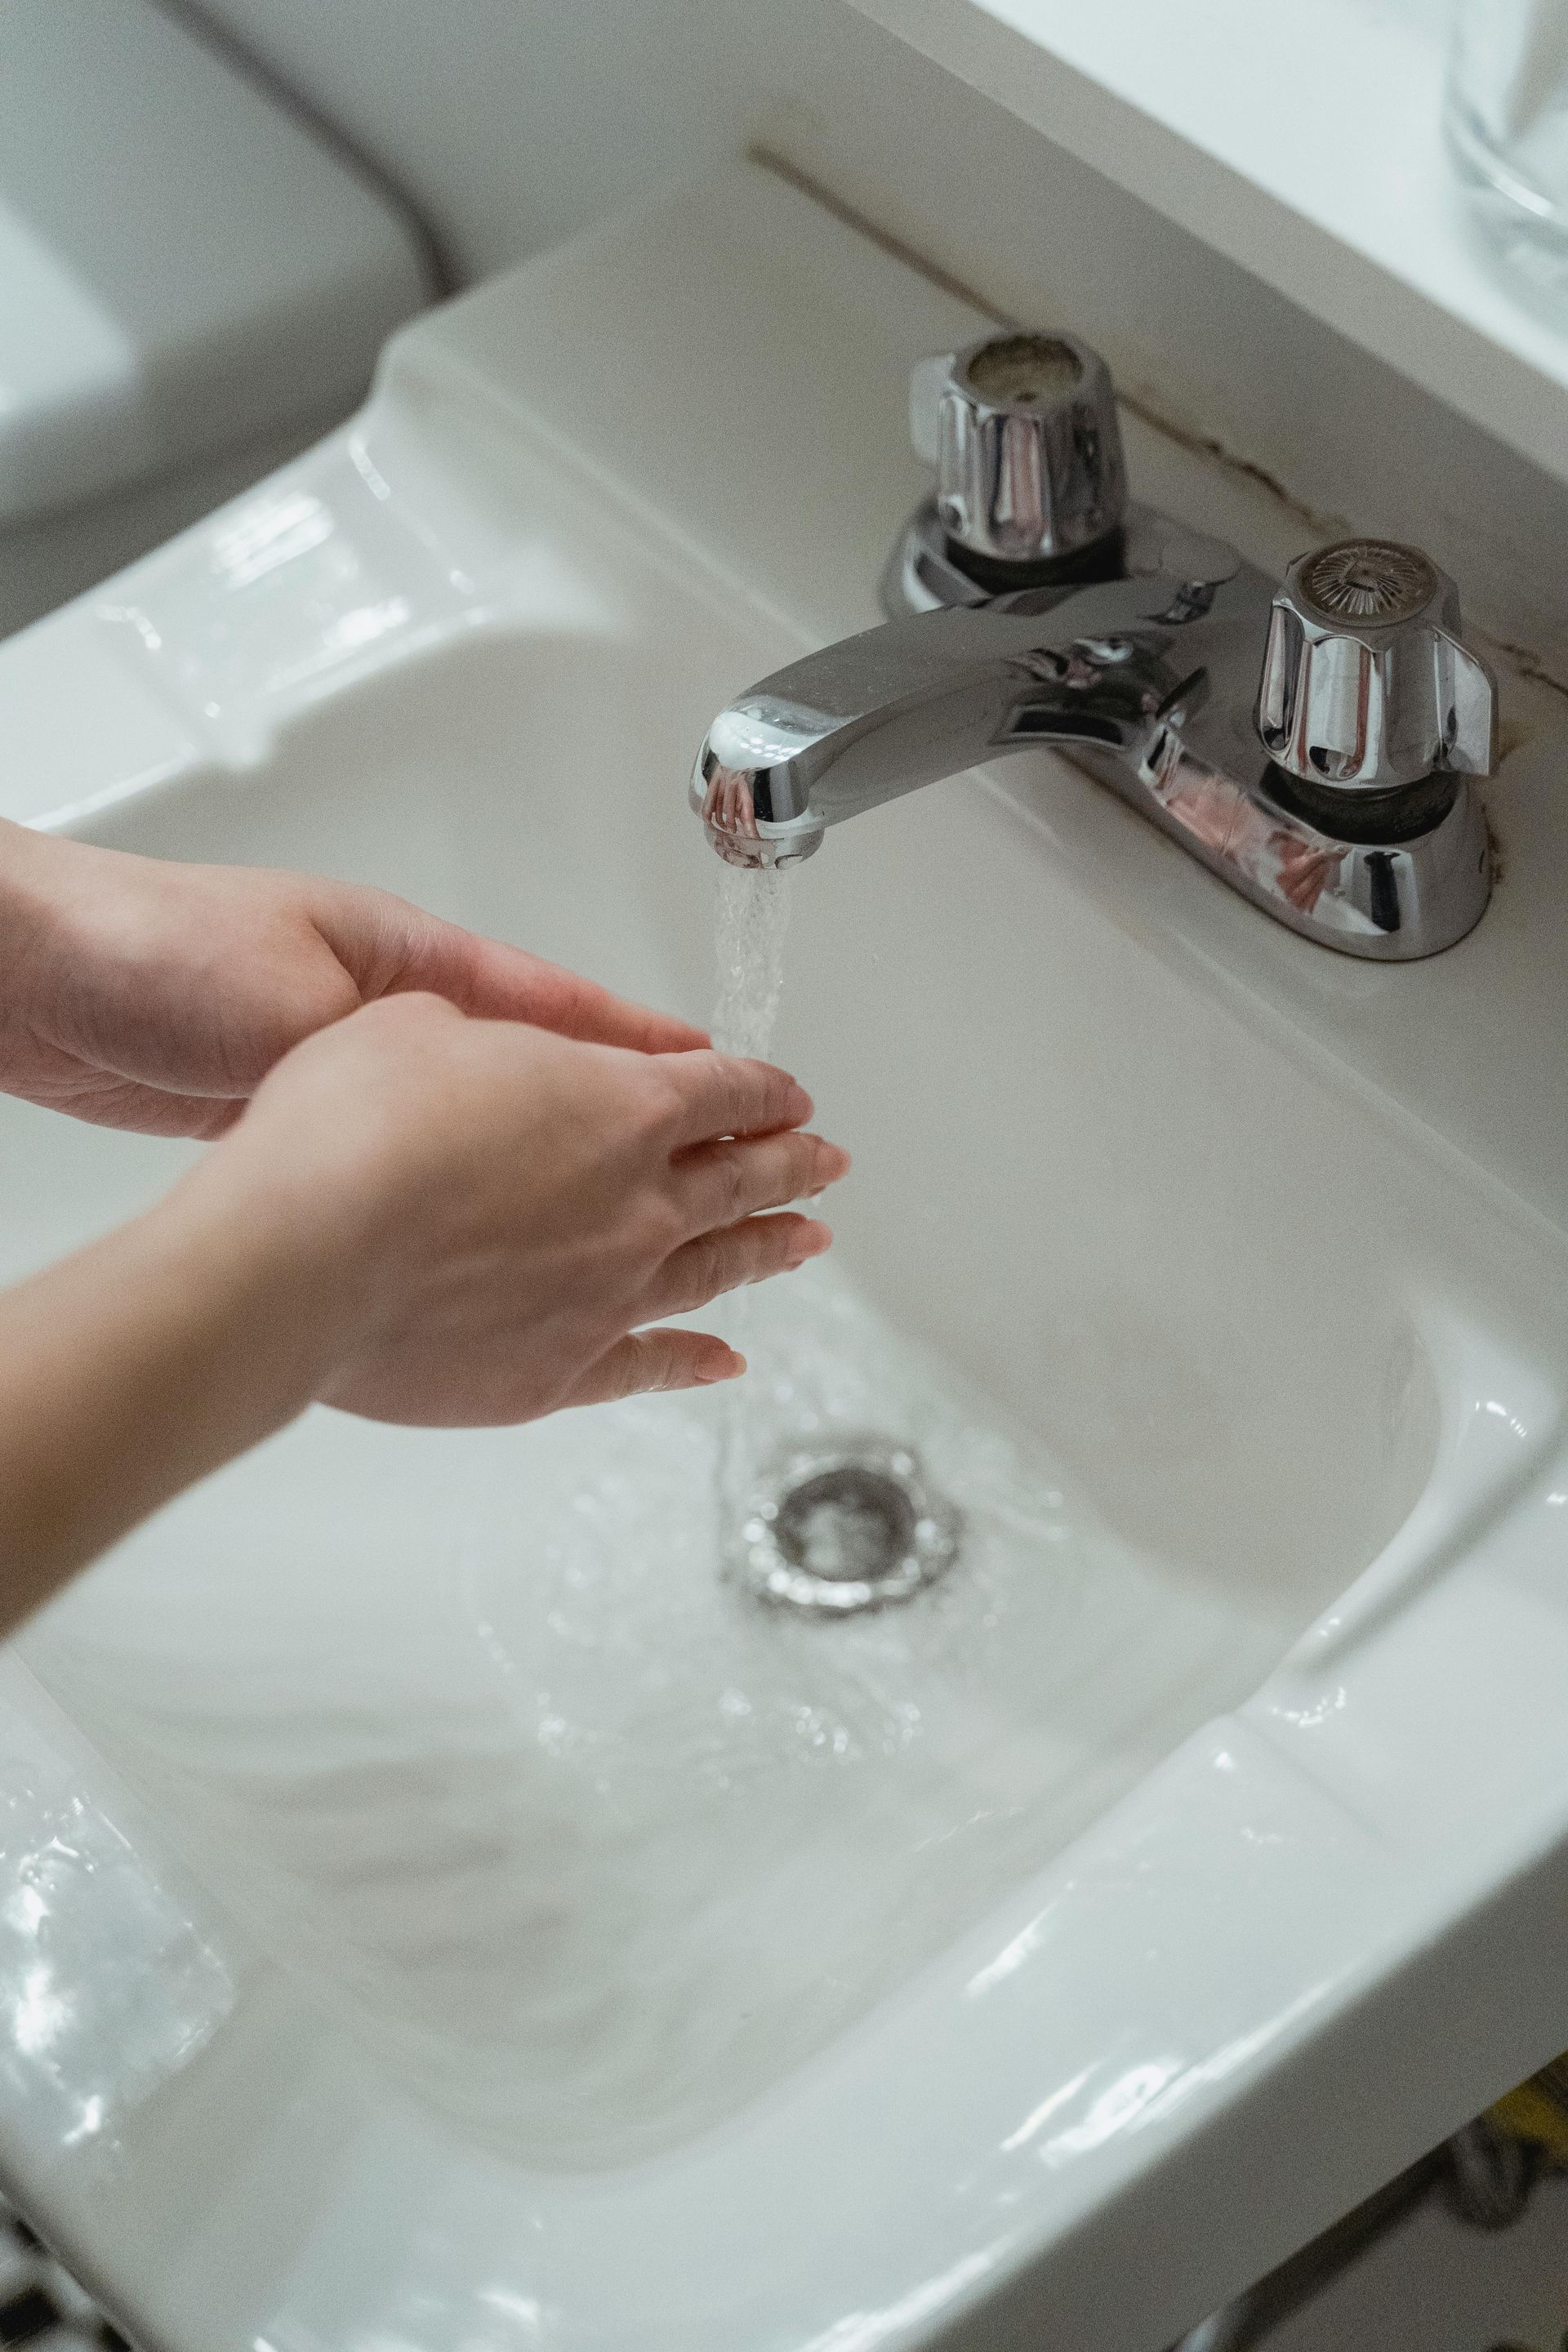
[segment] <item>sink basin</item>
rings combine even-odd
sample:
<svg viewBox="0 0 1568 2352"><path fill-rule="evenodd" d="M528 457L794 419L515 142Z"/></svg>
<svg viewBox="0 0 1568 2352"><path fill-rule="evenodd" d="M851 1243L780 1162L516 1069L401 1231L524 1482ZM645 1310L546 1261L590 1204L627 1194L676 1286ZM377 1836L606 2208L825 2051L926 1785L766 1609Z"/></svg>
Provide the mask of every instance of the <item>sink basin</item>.
<svg viewBox="0 0 1568 2352"><path fill-rule="evenodd" d="M643 1400L515 1432L405 1433L320 1411L159 1516L29 1627L5 1654L0 1722L0 2164L28 2206L148 2342L175 2352L488 2352L534 2345L683 2352L854 2352L916 2345L1151 2352L1568 2039L1557 1930L1564 1879L1568 1289L1563 1092L1509 1045L1551 942L1522 888L1439 965L1350 970L1263 922L1083 777L1042 753L862 817L794 876L780 1054L856 1155L830 1261L749 1300L742 1445L866 1427L907 1442L963 1521L957 1564L905 1606L826 1623L760 1604L721 1572L733 1522L731 1397ZM897 425L904 366L973 331L973 315L792 189L748 165L451 307L396 341L363 417L243 501L0 653L0 735L15 813L166 856L297 865L373 881L695 1016L710 1002L713 863L684 803L690 752L713 709L805 646L868 621L878 559L918 488ZM0 1105L0 1274L11 1277L154 1195L181 1152ZM1529 747L1500 826L1547 826Z"/></svg>

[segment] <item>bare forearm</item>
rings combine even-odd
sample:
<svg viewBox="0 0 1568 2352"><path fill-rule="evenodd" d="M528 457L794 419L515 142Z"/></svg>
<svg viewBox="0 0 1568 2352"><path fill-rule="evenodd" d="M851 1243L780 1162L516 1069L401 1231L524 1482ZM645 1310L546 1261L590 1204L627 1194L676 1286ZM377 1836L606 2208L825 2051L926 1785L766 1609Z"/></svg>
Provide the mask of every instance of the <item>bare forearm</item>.
<svg viewBox="0 0 1568 2352"><path fill-rule="evenodd" d="M209 1181L188 1182L147 1214L0 1297L0 1634L48 1597L78 1569L180 1490L280 1427L304 1407L320 1378L331 1316L331 1287L276 1220Z"/></svg>

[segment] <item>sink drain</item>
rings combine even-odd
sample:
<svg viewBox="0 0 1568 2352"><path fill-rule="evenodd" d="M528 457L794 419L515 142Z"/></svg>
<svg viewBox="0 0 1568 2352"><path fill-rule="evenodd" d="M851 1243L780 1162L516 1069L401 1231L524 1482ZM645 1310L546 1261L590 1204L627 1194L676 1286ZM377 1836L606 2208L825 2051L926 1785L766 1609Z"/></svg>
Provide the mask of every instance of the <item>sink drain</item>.
<svg viewBox="0 0 1568 2352"><path fill-rule="evenodd" d="M893 1440L861 1437L793 1448L773 1465L752 1498L741 1528L740 1576L746 1587L763 1598L802 1609L849 1612L904 1600L945 1572L956 1557L961 1523L956 1510L927 1485L915 1453Z"/></svg>

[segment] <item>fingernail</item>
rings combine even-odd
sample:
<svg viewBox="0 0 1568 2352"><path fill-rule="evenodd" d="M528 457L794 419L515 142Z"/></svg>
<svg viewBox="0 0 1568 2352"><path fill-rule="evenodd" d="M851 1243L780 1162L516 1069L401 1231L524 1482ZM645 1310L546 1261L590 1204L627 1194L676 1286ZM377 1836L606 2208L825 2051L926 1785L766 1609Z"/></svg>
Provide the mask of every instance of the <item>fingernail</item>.
<svg viewBox="0 0 1568 2352"><path fill-rule="evenodd" d="M724 1360L707 1359L696 1372L699 1384L713 1384L737 1377L747 1370L746 1360L733 1349L727 1349Z"/></svg>

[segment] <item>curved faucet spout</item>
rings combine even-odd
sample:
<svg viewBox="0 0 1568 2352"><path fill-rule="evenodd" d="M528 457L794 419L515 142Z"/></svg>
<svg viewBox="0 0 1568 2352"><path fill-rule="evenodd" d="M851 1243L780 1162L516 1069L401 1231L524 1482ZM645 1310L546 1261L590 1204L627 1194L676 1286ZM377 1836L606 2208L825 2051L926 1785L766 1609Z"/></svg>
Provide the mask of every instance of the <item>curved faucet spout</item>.
<svg viewBox="0 0 1568 2352"><path fill-rule="evenodd" d="M741 865L790 864L814 853L828 825L1008 751L1053 742L1140 762L1179 704L1191 711L1203 699L1216 633L1236 634L1214 608L1215 593L1159 575L1062 589L1035 589L970 608L935 611L893 621L807 656L756 684L713 720L694 767L689 795L720 854Z"/></svg>

